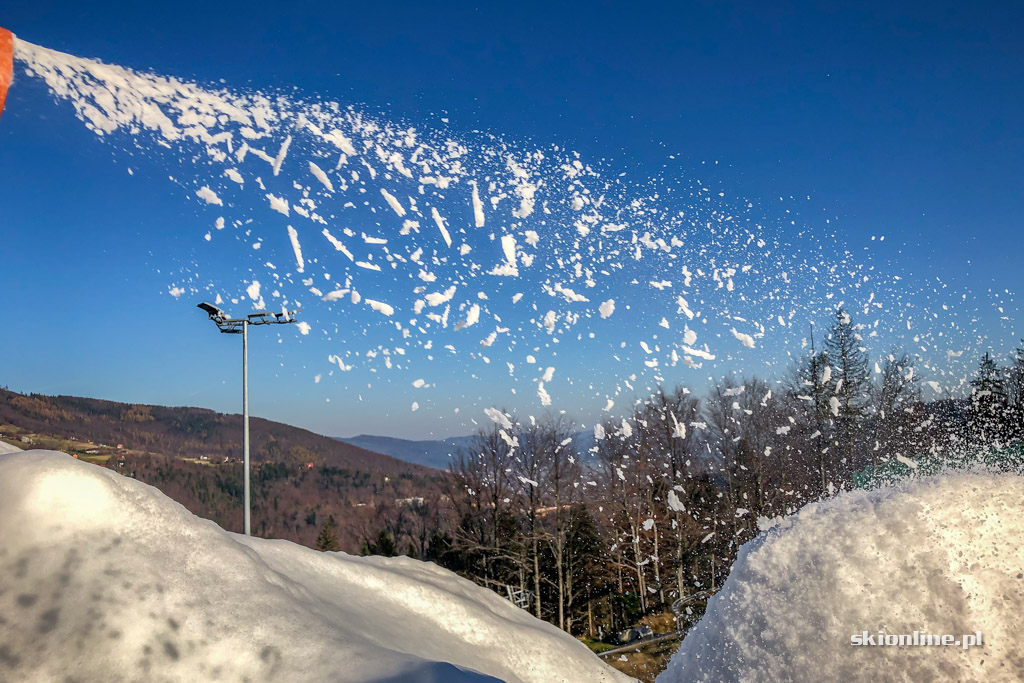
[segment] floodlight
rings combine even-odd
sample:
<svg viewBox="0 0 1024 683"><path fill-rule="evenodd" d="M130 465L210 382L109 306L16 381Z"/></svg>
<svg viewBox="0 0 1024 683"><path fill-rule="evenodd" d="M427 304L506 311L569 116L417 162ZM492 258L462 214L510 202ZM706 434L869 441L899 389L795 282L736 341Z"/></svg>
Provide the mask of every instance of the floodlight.
<svg viewBox="0 0 1024 683"><path fill-rule="evenodd" d="M209 303L203 302L196 306L207 313L209 317L217 326L220 332L228 334L243 334L243 438L244 470L244 533L250 536L250 481L248 387L248 358L247 345L248 327L252 325L273 324L284 324L297 322L293 316L302 310L275 312L257 312L238 319L229 318L224 311Z"/></svg>
<svg viewBox="0 0 1024 683"><path fill-rule="evenodd" d="M220 318L226 318L226 316L222 310L211 304L204 301L196 306L201 309L209 315L211 319Z"/></svg>

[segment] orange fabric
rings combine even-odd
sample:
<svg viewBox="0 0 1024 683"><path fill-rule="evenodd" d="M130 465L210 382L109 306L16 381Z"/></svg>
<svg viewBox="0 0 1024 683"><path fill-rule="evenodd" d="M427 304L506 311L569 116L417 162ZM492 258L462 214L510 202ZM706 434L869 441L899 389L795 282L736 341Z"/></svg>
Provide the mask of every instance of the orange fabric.
<svg viewBox="0 0 1024 683"><path fill-rule="evenodd" d="M2 113L8 89L11 83L13 66L13 36L10 31L0 28L0 113Z"/></svg>

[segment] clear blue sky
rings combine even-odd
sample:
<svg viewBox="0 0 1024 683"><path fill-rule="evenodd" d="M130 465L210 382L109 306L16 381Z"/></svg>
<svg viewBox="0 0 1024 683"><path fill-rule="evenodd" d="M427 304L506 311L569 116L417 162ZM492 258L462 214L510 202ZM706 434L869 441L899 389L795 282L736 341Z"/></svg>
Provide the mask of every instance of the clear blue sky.
<svg viewBox="0 0 1024 683"><path fill-rule="evenodd" d="M5 8L0 23L27 41L80 56L225 87L292 88L426 127L443 115L454 133L479 131L573 149L640 182L661 173L671 154L676 168L760 204L795 196L801 222L847 243L855 254L869 243L873 260L893 262L925 283L939 276L951 289L970 288L987 306L965 312L962 322L1002 352L1021 336L1019 302L1003 290L1020 291L1024 192L1024 8L1013 2L971 8L961 3L848 3L825 10L816 3L308 3L280 6L224 3L79 3L43 1ZM166 177L161 159L132 159L92 135L30 79L18 79L0 121L0 282L7 326L0 338L0 382L16 390L96 396L115 400L238 409L238 339L216 335L188 297L168 297L166 285L203 256L209 217ZM464 417L517 399L437 369L398 372L394 380L370 376L312 382L312 375L331 371L317 343L255 330L252 341L253 413L331 434L378 433L414 437L468 432ZM559 365L558 378L600 371L583 356ZM597 400L559 406L589 422ZM421 375L436 385L428 400L408 386ZM667 375L700 386L710 372ZM412 399L425 407L411 414Z"/></svg>

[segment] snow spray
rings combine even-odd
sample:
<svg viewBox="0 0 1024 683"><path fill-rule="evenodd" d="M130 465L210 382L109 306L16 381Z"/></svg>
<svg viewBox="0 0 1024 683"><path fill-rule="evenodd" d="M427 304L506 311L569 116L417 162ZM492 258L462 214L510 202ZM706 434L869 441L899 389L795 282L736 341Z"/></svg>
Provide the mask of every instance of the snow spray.
<svg viewBox="0 0 1024 683"><path fill-rule="evenodd" d="M632 399L691 371L693 382L744 364L783 368L808 345L802 321L831 317L843 305L855 313L865 337L920 350L922 362L939 369L929 384L936 396L963 388L969 374L968 361L984 339L959 320L966 307L1003 306L1003 294L956 291L938 278L915 277L888 255L873 256L866 238L856 251L838 238L826 214L803 223L814 202L791 196L755 202L735 194L721 179L701 181L673 153L651 177L633 180L619 161L588 158L557 143L540 145L480 131L453 132L446 117L415 122L391 120L318 95L210 86L74 56L17 40L12 53L25 75L42 83L127 165L155 163L196 207L195 256L175 267L167 295L261 310L304 307L305 325L297 329L321 359L313 383L332 376L346 389L405 386L410 413L441 399L430 389L455 366L466 381L463 405L493 404L501 390L534 408L585 402L604 413L632 410ZM507 419L492 406L486 414L497 423ZM8 39L4 69L9 74L12 48Z"/></svg>

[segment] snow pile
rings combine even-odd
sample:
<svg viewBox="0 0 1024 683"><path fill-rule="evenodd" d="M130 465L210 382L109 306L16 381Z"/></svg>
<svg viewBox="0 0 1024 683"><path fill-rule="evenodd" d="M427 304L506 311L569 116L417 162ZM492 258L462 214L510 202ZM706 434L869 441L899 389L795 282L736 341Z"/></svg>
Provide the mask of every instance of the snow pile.
<svg viewBox="0 0 1024 683"><path fill-rule="evenodd" d="M16 453L22 451L17 447L8 443L0 441L0 454L11 453Z"/></svg>
<svg viewBox="0 0 1024 683"><path fill-rule="evenodd" d="M743 547L723 590L709 602L707 613L687 637L658 681L901 680L1024 680L1024 657L1018 648L1024 628L1024 520L1024 477L979 473L953 473L912 481L901 487L845 493L827 502L811 505ZM956 646L853 646L850 638L866 631L877 641L879 631L892 635L915 633L963 635L982 631L983 647L965 650Z"/></svg>
<svg viewBox="0 0 1024 683"><path fill-rule="evenodd" d="M199 519L151 487L56 452L31 451L0 456L0 620L0 680L61 680L70 673L80 680L489 681L611 681L627 679L598 660L581 643L492 593L432 564L401 558L358 558L339 553L320 553L288 542L246 538Z"/></svg>

